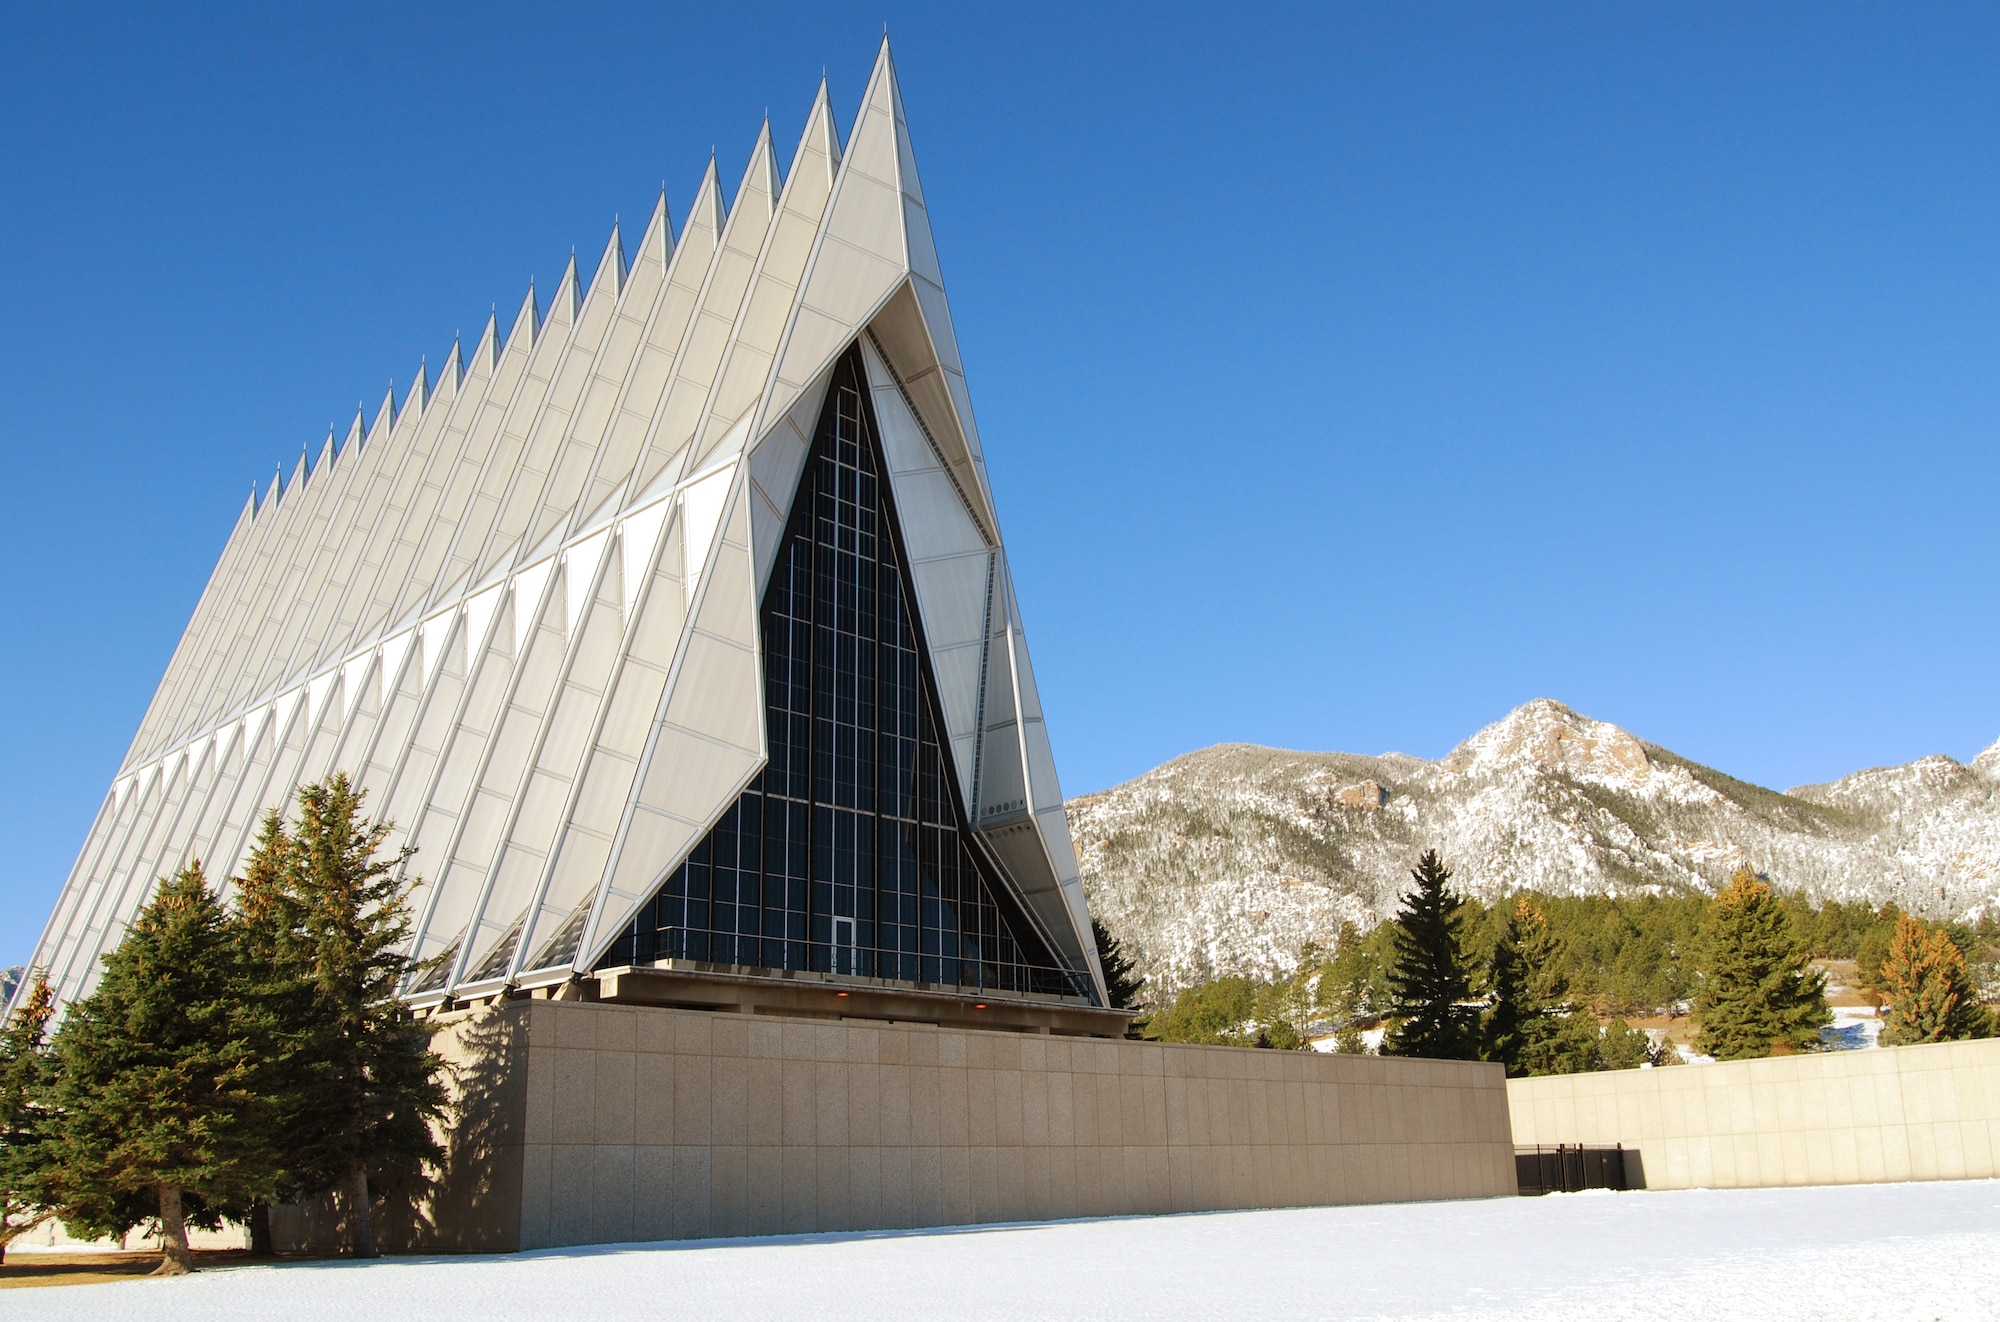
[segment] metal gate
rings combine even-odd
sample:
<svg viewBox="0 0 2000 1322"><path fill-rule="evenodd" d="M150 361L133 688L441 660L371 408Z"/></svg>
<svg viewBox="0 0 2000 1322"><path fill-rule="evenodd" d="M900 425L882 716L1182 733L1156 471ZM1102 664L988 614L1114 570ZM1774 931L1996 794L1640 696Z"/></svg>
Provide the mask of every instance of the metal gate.
<svg viewBox="0 0 2000 1322"><path fill-rule="evenodd" d="M1599 1189L1625 1190L1645 1187L1638 1149L1625 1150L1621 1144L1610 1146L1560 1145L1515 1147L1518 1192L1527 1195Z"/></svg>

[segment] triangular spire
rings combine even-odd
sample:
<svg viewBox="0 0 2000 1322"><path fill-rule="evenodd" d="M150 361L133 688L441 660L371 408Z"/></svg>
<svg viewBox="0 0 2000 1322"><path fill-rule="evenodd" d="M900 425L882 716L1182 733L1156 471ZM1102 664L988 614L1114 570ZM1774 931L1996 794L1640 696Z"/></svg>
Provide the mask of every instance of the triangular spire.
<svg viewBox="0 0 2000 1322"><path fill-rule="evenodd" d="M441 391L448 401L455 398L465 370L461 352L461 343L455 334L454 341L441 370L437 388L430 393L432 399Z"/></svg>
<svg viewBox="0 0 2000 1322"><path fill-rule="evenodd" d="M730 209L732 215L741 211L747 200L757 208L753 213L767 221L775 210L781 184L772 143L768 115L761 127L749 162Z"/></svg>
<svg viewBox="0 0 2000 1322"><path fill-rule="evenodd" d="M406 395L401 412L408 412L414 405L416 416L420 419L429 399L429 389L426 364L421 361L410 390Z"/></svg>
<svg viewBox="0 0 2000 1322"><path fill-rule="evenodd" d="M342 448L350 448L360 443L365 433L365 415L362 407L357 404L357 411L346 437L342 444Z"/></svg>
<svg viewBox="0 0 2000 1322"><path fill-rule="evenodd" d="M371 426L364 441L364 447L386 437L395 420L395 404L393 390L393 382L386 389L374 422Z"/></svg>
<svg viewBox="0 0 2000 1322"><path fill-rule="evenodd" d="M301 456L296 466L288 488L300 488L310 476L310 469L307 449L302 445Z"/></svg>
<svg viewBox="0 0 2000 1322"><path fill-rule="evenodd" d="M330 429L324 441L317 467L322 469L328 466L336 456L335 439L334 432Z"/></svg>
<svg viewBox="0 0 2000 1322"><path fill-rule="evenodd" d="M581 299L575 254L572 252L542 325L546 327L553 324L566 328L574 323Z"/></svg>
<svg viewBox="0 0 2000 1322"><path fill-rule="evenodd" d="M827 80L823 77L819 85L794 164L793 169L810 153L816 149L826 157L829 187L837 171L841 157L841 144L831 104Z"/></svg>
<svg viewBox="0 0 2000 1322"><path fill-rule="evenodd" d="M671 259L674 243L674 236L666 190L664 182L641 243L642 254L657 259L664 270Z"/></svg>
<svg viewBox="0 0 2000 1322"><path fill-rule="evenodd" d="M282 466L280 464L274 471L273 479L267 490L264 507L268 508L276 505L282 500L285 489Z"/></svg>
<svg viewBox="0 0 2000 1322"><path fill-rule="evenodd" d="M540 322L535 285L532 280L507 338L508 345L512 346L525 331L526 336L525 345L530 346L535 342ZM497 346L495 360L497 364Z"/></svg>
<svg viewBox="0 0 2000 1322"><path fill-rule="evenodd" d="M615 219L614 226L591 283L592 291L608 277L611 281L610 291L615 294L622 291L627 268L622 247L620 227Z"/></svg>
<svg viewBox="0 0 2000 1322"><path fill-rule="evenodd" d="M906 117L886 35L878 61L884 73L889 102L896 129L900 182L903 188L920 206L925 203L916 172L913 153L910 148Z"/></svg>
<svg viewBox="0 0 2000 1322"><path fill-rule="evenodd" d="M500 352L500 341L497 325L497 307L489 313L489 319L476 345L472 358L467 366L467 370L484 370L489 372L497 366Z"/></svg>
<svg viewBox="0 0 2000 1322"><path fill-rule="evenodd" d="M683 229L679 245L684 246L691 235L698 231L704 234L711 245L719 239L726 217L723 207L716 160L712 154L691 208L687 224Z"/></svg>
<svg viewBox="0 0 2000 1322"><path fill-rule="evenodd" d="M775 378L764 405L766 418L783 414L907 279L909 247L905 240L910 199L899 183L895 82L885 39L846 142L833 191L821 221L815 249L798 295L799 308L779 355Z"/></svg>

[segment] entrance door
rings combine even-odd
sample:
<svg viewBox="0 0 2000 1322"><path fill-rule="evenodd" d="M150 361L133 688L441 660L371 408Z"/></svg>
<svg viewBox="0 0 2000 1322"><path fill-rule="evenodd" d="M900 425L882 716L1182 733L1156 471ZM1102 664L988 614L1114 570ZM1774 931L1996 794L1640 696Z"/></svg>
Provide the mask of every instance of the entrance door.
<svg viewBox="0 0 2000 1322"><path fill-rule="evenodd" d="M857 972L856 949L856 923L854 918L834 916L831 921L832 937L831 972L851 975Z"/></svg>

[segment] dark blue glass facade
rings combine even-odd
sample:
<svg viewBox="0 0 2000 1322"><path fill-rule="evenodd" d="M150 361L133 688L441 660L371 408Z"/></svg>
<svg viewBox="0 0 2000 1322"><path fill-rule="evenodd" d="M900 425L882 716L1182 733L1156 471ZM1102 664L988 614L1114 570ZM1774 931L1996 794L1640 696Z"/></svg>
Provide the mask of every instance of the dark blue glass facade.
<svg viewBox="0 0 2000 1322"><path fill-rule="evenodd" d="M972 989L1088 996L1088 981L1056 960L966 829L962 795L938 732L941 724L857 351L850 351L836 369L762 606L770 758L766 767L610 948L600 968L677 959L727 966L814 971Z"/></svg>

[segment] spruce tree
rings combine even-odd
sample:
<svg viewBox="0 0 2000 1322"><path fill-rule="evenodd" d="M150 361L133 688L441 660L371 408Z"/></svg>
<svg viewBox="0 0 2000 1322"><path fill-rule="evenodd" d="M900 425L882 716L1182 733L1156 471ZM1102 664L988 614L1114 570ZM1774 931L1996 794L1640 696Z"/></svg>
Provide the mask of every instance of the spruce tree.
<svg viewBox="0 0 2000 1322"><path fill-rule="evenodd" d="M295 1169L331 1178L346 1207L356 1257L377 1256L372 1204L374 1192L414 1188L442 1155L430 1128L445 1109L440 1060L429 1050L429 1035L396 996L411 963L403 952L409 943L408 889L396 875L413 850L379 856L391 826L362 817L363 794L338 772L327 781L298 789L299 819L289 838L284 872L286 905L295 915L289 936L290 969L311 988L315 1082L299 1118L298 1138L292 1148Z"/></svg>
<svg viewBox="0 0 2000 1322"><path fill-rule="evenodd" d="M1521 1061L1532 1031L1547 1011L1534 994L1528 953L1524 948L1532 921L1539 916L1525 897L1519 897L1502 930L1489 963L1488 980L1490 1003L1482 1022L1482 1059L1502 1064L1509 1077L1520 1077L1528 1071Z"/></svg>
<svg viewBox="0 0 2000 1322"><path fill-rule="evenodd" d="M189 1194L205 1206L249 1203L269 1193L276 1162L267 1142L271 1129L256 1078L260 1062L242 1027L246 989L238 975L235 938L223 907L208 889L199 863L192 863L162 885L105 962L101 979L93 994L71 1006L53 1042L57 1073L50 1095L63 1120L45 1169L66 1225L83 1236L121 1235L151 1212L157 1216L164 1251L160 1274L180 1274L192 1269L186 1234Z"/></svg>
<svg viewBox="0 0 2000 1322"><path fill-rule="evenodd" d="M1344 920L1338 929L1333 957L1323 966L1316 988L1316 1009L1334 1021L1338 1033L1351 1031L1357 1038L1362 1028L1379 1017L1387 1004L1386 971L1371 944L1352 920Z"/></svg>
<svg viewBox="0 0 2000 1322"><path fill-rule="evenodd" d="M1400 1021L1383 1042L1382 1054L1451 1059L1477 1059L1478 1047L1477 1011L1465 1004L1471 997L1469 960L1463 947L1464 899L1447 889L1451 874L1433 850L1424 852L1412 874L1416 886L1402 896L1403 908L1394 921L1394 964L1389 977L1392 1005L1389 1013Z"/></svg>
<svg viewBox="0 0 2000 1322"><path fill-rule="evenodd" d="M1655 1062L1655 1051L1649 1037L1644 1031L1632 1028L1623 1018L1616 1018L1602 1032L1599 1056L1601 1069L1608 1070L1632 1069Z"/></svg>
<svg viewBox="0 0 2000 1322"><path fill-rule="evenodd" d="M1145 980L1136 974L1133 962L1125 953L1119 940L1113 936L1100 920L1093 916L1091 920L1093 935L1109 998L1109 1007L1117 1009L1133 1009L1139 1005L1138 997Z"/></svg>
<svg viewBox="0 0 2000 1322"><path fill-rule="evenodd" d="M277 811L265 813L253 850L234 886L235 933L239 963L247 985L246 1028L262 1057L262 1092L269 1106L266 1114L284 1152L273 1186L275 1202L292 1201L331 1188L340 1172L311 1168L307 1151L298 1148L298 1137L308 1126L325 1065L317 1053L318 1005L304 953L300 904L292 892L292 845ZM249 1206L224 1209L250 1226L252 1252L268 1256L273 1250L267 1200Z"/></svg>
<svg viewBox="0 0 2000 1322"><path fill-rule="evenodd" d="M1816 1049L1821 1027L1832 1021L1825 997L1825 976L1809 962L1809 947L1769 887L1746 868L1740 868L1709 905L1701 940L1702 980L1695 998L1695 1012L1700 1025L1699 1050L1724 1061Z"/></svg>
<svg viewBox="0 0 2000 1322"><path fill-rule="evenodd" d="M1180 991L1172 1004L1148 1017L1143 1033L1148 1040L1211 1045L1256 1046L1259 1033L1257 1018L1258 983L1246 977L1222 977Z"/></svg>
<svg viewBox="0 0 2000 1322"><path fill-rule="evenodd" d="M1880 967L1880 986L1889 1000L1889 1013L1880 1039L1885 1046L1961 1040L1992 1035L1991 1016L1980 1004L1962 952L1943 928L1927 932L1922 924L1909 914L1901 914L1886 956Z"/></svg>
<svg viewBox="0 0 2000 1322"><path fill-rule="evenodd" d="M47 1036L54 1001L45 975L37 969L30 988L0 1033L0 1262L9 1244L54 1215L45 1179L46 1148L58 1117L49 1109L46 1093L54 1077Z"/></svg>
<svg viewBox="0 0 2000 1322"><path fill-rule="evenodd" d="M1524 895L1518 896L1495 944L1487 975L1490 1004L1481 1022L1482 1058L1502 1064L1510 1077L1590 1072L1605 1067L1595 1015L1570 1002L1561 939L1555 934L1545 912Z"/></svg>

